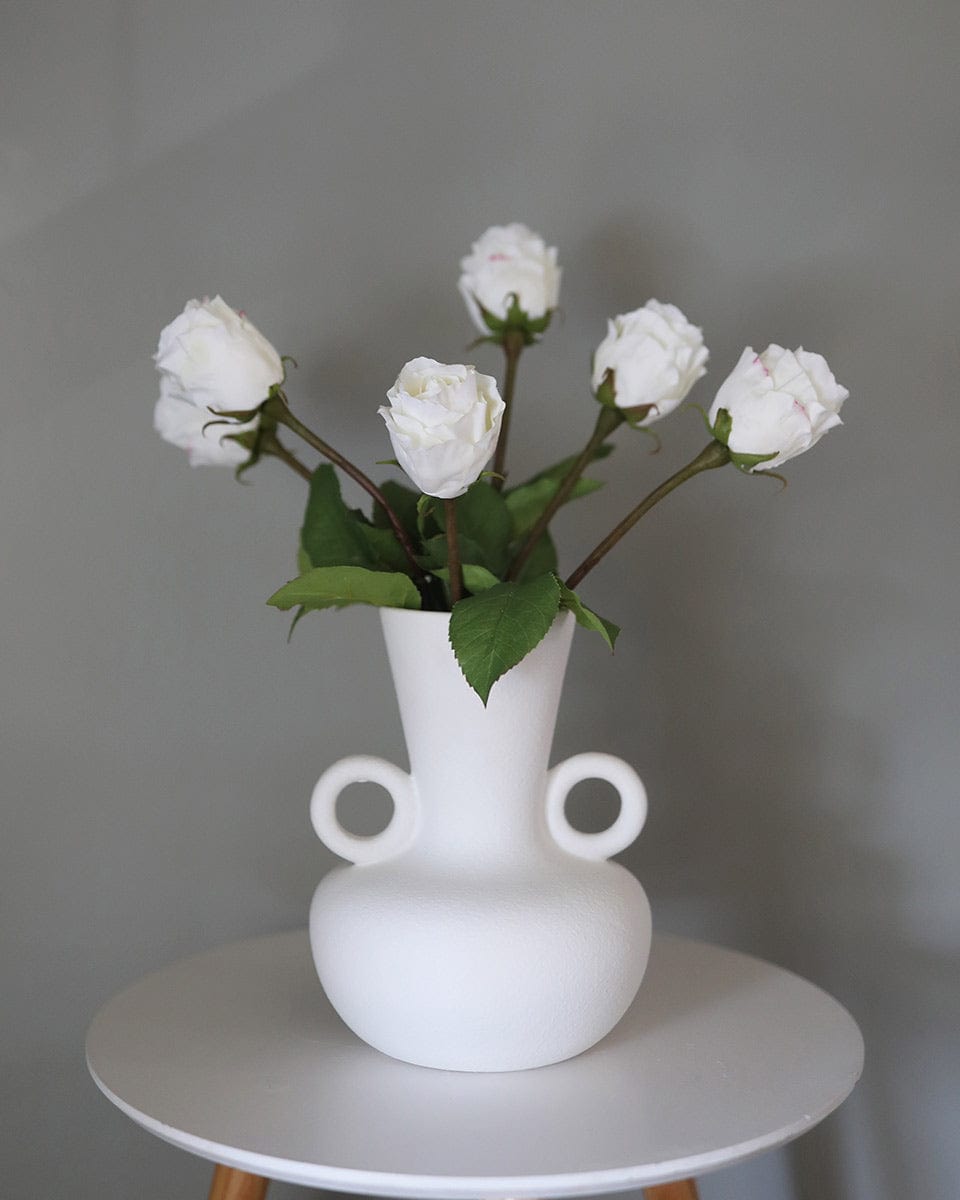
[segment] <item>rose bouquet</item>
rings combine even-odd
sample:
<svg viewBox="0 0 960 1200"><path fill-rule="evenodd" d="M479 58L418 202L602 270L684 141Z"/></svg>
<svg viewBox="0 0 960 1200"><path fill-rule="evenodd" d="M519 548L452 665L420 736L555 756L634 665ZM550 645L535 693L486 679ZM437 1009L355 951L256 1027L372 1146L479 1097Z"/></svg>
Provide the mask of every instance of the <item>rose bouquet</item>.
<svg viewBox="0 0 960 1200"><path fill-rule="evenodd" d="M642 499L564 579L548 526L560 507L601 487L586 470L612 451L611 438L622 425L645 433L679 406L705 372L708 355L701 332L677 307L654 300L612 320L592 359L591 390L598 409L593 432L580 452L515 484L507 469L508 433L520 357L545 334L557 309L561 274L556 251L521 224L488 229L461 264L460 290L482 343L497 344L504 354L503 386L471 366L418 357L404 365L380 410L396 459L414 488L393 478L378 484L294 415L286 394L287 369L295 360L280 355L244 315L220 299L192 301L161 335L155 362L162 378L154 425L165 439L187 450L191 464L233 466L238 476L265 457L278 458L309 482L309 494L300 535L298 575L269 598L268 604L297 613L356 604L451 612L449 639L464 676L485 703L493 684L540 643L560 611L569 610L612 648L618 629L586 606L576 590L589 572L646 512L682 483L699 473L731 464L746 474L767 473L806 450L839 421L846 395L820 354L771 345L759 353L747 347L703 414L711 439L699 454ZM373 500L370 514L348 507L341 496L337 469L356 482ZM305 465L285 440L291 433L324 459L314 470Z"/></svg>

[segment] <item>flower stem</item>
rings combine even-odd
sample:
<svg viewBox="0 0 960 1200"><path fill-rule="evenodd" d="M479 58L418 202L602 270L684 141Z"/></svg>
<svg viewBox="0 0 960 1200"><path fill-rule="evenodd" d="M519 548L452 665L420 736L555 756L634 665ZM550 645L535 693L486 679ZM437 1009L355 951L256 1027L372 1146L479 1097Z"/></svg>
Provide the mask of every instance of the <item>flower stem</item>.
<svg viewBox="0 0 960 1200"><path fill-rule="evenodd" d="M278 422L288 427L312 447L342 470L370 495L383 510L409 563L413 578L421 585L426 585L426 575L416 560L412 545L399 519L378 487L357 467L315 434L294 416L281 392L282 403L273 406L272 414Z"/></svg>
<svg viewBox="0 0 960 1200"><path fill-rule="evenodd" d="M506 366L502 399L505 406L501 420L501 426L492 469L495 474L491 485L498 491L502 490L505 480L505 463L507 442L515 388L518 363L524 346L523 335L516 331L508 331L504 336L503 346L506 360Z"/></svg>
<svg viewBox="0 0 960 1200"><path fill-rule="evenodd" d="M312 479L312 471L303 463L288 449L284 446L274 437L269 444L265 447L264 452L278 458L308 482Z"/></svg>
<svg viewBox="0 0 960 1200"><path fill-rule="evenodd" d="M506 580L516 580L558 509L565 503L576 484L602 444L625 419L620 409L601 405L594 430L582 453L575 460L561 482L558 490L539 516L526 541L510 566L506 576Z"/></svg>
<svg viewBox="0 0 960 1200"><path fill-rule="evenodd" d="M588 573L645 514L674 489L701 472L720 467L730 462L730 453L726 446L715 440L709 443L697 457L666 480L643 500L603 539L566 580L566 586L573 590Z"/></svg>
<svg viewBox="0 0 960 1200"><path fill-rule="evenodd" d="M451 606L456 604L463 596L463 578L457 533L456 512L456 504L455 499L444 499L448 566Z"/></svg>

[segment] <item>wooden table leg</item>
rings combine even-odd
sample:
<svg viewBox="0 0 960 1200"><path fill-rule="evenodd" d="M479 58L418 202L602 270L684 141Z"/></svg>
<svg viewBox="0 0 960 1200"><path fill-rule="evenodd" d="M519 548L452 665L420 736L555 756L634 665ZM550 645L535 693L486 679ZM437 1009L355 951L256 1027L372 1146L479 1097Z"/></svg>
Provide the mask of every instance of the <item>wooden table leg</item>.
<svg viewBox="0 0 960 1200"><path fill-rule="evenodd" d="M264 1200L270 1180L243 1171L218 1164L215 1169L208 1200Z"/></svg>
<svg viewBox="0 0 960 1200"><path fill-rule="evenodd" d="M687 1179L679 1181L648 1187L643 1190L644 1200L698 1200L698 1193L695 1179Z"/></svg>

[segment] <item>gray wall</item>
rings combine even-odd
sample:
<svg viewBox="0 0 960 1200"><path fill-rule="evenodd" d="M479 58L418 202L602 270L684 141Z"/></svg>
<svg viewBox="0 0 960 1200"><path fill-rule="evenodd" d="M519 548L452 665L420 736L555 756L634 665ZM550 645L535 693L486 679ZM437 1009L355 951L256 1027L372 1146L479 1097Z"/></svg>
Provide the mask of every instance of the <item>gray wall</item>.
<svg viewBox="0 0 960 1200"><path fill-rule="evenodd" d="M294 403L342 448L367 465L389 453L375 409L402 361L421 352L457 361L471 335L454 289L457 259L487 224L521 218L547 234L563 255L565 322L525 364L514 459L538 464L578 446L593 419L585 371L605 318L654 296L675 301L704 326L713 357L703 401L746 342L802 344L825 354L851 392L844 427L788 469L788 491L725 471L675 495L587 585L594 605L626 628L614 659L584 637L574 651L556 753L603 748L633 760L650 783L653 819L628 861L649 889L658 924L768 956L831 989L862 1022L869 1056L863 1083L839 1113L793 1148L704 1180L703 1200L874 1200L956 1194L958 1175L957 602L958 6L950 0L906 5L885 0L494 4L6 0L0 6L0 337L2 573L2 1156L5 1198L201 1196L208 1168L141 1133L93 1090L82 1061L84 1027L103 1000L147 969L231 938L303 924L312 887L331 862L307 828L305 801L318 769L349 751L404 754L373 613L324 614L305 621L288 648L285 620L261 602L290 572L303 485L276 464L241 489L223 472L195 470L150 431L155 336L189 296L219 290L299 362ZM697 417L672 417L659 460L623 436L604 497L560 522L571 566L611 518L703 441Z"/></svg>

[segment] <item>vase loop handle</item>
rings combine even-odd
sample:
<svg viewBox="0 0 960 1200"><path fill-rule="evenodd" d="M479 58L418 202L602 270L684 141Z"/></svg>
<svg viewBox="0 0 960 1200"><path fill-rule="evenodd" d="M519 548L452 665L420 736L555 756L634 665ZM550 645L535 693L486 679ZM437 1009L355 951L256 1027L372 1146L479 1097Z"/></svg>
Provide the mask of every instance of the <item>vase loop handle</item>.
<svg viewBox="0 0 960 1200"><path fill-rule="evenodd" d="M632 843L640 832L646 820L648 805L645 787L634 769L621 759L604 753L587 752L569 758L552 768L547 775L546 802L546 819L551 834L561 848L580 857L593 860L605 859L620 852ZM610 828L598 833L584 833L573 828L566 817L565 802L568 794L574 785L589 778L601 779L613 785L620 797L620 812Z"/></svg>
<svg viewBox="0 0 960 1200"><path fill-rule="evenodd" d="M318 836L331 851L356 864L371 864L396 856L409 846L416 834L419 814L419 807L415 785L412 777L387 760L375 756L357 755L341 759L325 771L314 788L310 806L311 821ZM384 830L371 836L362 836L351 833L340 824L336 812L336 802L341 792L352 783L370 782L380 785L390 794L394 808L390 822Z"/></svg>

